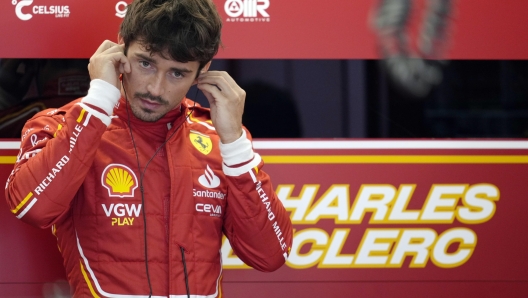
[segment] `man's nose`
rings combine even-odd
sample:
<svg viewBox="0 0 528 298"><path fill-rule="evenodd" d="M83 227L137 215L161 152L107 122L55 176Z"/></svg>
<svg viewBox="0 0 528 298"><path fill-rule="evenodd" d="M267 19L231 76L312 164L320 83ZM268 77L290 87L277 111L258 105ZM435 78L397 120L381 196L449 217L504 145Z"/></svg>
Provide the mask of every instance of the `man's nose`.
<svg viewBox="0 0 528 298"><path fill-rule="evenodd" d="M151 79L148 84L147 89L153 96L160 96L164 93L164 89L163 85L164 83L164 79L162 75L156 75L151 78Z"/></svg>

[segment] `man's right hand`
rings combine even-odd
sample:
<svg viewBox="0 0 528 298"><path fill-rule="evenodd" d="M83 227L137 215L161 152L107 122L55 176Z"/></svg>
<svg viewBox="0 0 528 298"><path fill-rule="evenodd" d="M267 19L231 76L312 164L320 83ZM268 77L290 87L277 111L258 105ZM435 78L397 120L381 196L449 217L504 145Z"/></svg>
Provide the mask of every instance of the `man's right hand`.
<svg viewBox="0 0 528 298"><path fill-rule="evenodd" d="M89 60L88 68L91 80L100 79L105 81L115 86L121 91L121 83L119 78L122 73L130 73L131 69L130 63L124 52L124 44L119 44L106 40L99 46L99 47Z"/></svg>

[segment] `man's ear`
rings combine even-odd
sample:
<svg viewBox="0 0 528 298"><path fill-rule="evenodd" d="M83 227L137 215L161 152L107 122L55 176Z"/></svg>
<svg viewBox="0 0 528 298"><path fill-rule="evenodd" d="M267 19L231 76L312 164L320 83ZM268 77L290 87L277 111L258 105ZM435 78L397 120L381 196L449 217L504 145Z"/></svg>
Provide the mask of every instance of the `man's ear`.
<svg viewBox="0 0 528 298"><path fill-rule="evenodd" d="M118 43L119 44L124 44L124 40L122 36L121 37L119 33L117 37Z"/></svg>
<svg viewBox="0 0 528 298"><path fill-rule="evenodd" d="M204 65L204 66L197 75L193 83L193 85L197 84L198 82L198 78L201 74L206 73L209 69L212 62L213 61L209 61L209 62Z"/></svg>
<svg viewBox="0 0 528 298"><path fill-rule="evenodd" d="M210 61L205 65L204 66L201 71L201 73L204 73L208 71L212 62L212 60Z"/></svg>

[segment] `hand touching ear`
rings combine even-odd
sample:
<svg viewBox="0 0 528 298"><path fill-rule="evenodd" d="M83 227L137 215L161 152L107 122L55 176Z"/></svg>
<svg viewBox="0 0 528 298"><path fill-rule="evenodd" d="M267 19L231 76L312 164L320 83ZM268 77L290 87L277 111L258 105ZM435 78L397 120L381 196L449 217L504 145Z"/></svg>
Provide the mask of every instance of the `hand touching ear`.
<svg viewBox="0 0 528 298"><path fill-rule="evenodd" d="M238 139L242 134L242 118L246 94L244 90L240 88L228 73L219 71L209 71L199 74L197 87L203 92L210 104L211 114L212 121L223 144L228 144Z"/></svg>
<svg viewBox="0 0 528 298"><path fill-rule="evenodd" d="M117 44L106 39L99 47L89 60L88 68L91 79L101 79L115 86L119 89L121 89L120 75L124 73L130 73L131 69L130 63L124 52L124 44Z"/></svg>

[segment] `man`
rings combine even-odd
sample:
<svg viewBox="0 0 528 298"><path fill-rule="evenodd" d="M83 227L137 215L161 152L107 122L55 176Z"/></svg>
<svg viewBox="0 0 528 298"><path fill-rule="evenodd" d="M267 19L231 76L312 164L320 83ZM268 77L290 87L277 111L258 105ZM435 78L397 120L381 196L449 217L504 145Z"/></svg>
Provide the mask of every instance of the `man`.
<svg viewBox="0 0 528 298"><path fill-rule="evenodd" d="M213 297L221 296L222 265L220 253L222 233L226 235L239 258L257 270L272 271L283 265L291 248L292 230L288 215L274 192L268 175L261 170L263 164L259 155L253 152L249 134L241 125L245 93L227 73L208 70L212 57L216 54L220 43L221 20L211 0L137 0L130 5L121 27L117 44L104 41L91 58L88 67L91 79L88 95L59 109L43 111L27 122L23 130L20 154L6 185L6 197L11 210L18 219L42 228L51 227L57 238L73 297ZM210 104L210 110L200 107L184 96L194 83L204 93Z"/></svg>

